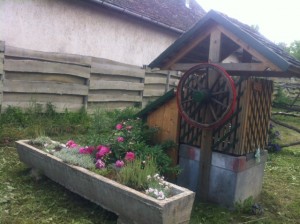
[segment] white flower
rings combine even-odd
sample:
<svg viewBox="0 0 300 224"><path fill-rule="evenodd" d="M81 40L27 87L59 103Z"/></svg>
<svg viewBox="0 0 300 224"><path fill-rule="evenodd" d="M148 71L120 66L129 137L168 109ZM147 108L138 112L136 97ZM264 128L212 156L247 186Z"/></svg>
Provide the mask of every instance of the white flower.
<svg viewBox="0 0 300 224"><path fill-rule="evenodd" d="M152 188L150 188L148 189L149 193L155 192L154 191L154 189Z"/></svg>

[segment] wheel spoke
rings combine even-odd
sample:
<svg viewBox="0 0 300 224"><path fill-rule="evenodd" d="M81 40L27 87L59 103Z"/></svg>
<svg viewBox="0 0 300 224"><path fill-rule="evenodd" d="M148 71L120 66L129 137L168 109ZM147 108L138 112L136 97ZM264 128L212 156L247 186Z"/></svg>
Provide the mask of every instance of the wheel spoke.
<svg viewBox="0 0 300 224"><path fill-rule="evenodd" d="M226 93L228 93L228 91L220 91L218 92L213 93L210 95L214 96Z"/></svg>
<svg viewBox="0 0 300 224"><path fill-rule="evenodd" d="M216 121L217 121L217 117L214 110L211 105L212 104L209 104L209 108L215 120Z"/></svg>
<svg viewBox="0 0 300 224"><path fill-rule="evenodd" d="M211 100L220 105L224 107L225 108L227 108L227 105L226 105L212 97Z"/></svg>
<svg viewBox="0 0 300 224"><path fill-rule="evenodd" d="M181 104L184 104L192 101L192 99L188 99L188 100L181 101Z"/></svg>

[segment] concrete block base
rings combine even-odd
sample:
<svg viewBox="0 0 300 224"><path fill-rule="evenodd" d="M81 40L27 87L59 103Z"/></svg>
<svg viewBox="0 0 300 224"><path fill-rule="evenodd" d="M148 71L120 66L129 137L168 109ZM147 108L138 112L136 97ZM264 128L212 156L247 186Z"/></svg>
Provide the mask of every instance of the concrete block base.
<svg viewBox="0 0 300 224"><path fill-rule="evenodd" d="M235 156L224 154L217 152L212 152L212 161L210 173L209 193L208 200L223 206L230 207L234 206L235 202L241 202L250 197L257 198L261 192L265 165L267 158L267 150L261 152L260 161L256 160L253 153L243 156ZM196 192L199 192L200 187L198 186L198 182L201 172L200 165L201 149L186 145L181 145L179 152L179 164L183 171L178 177L177 184Z"/></svg>

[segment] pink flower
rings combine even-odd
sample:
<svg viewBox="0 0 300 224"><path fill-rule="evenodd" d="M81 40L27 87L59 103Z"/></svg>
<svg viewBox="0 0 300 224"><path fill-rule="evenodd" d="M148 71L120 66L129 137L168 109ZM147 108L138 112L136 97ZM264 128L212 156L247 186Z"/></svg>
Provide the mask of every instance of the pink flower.
<svg viewBox="0 0 300 224"><path fill-rule="evenodd" d="M118 138L117 136L117 141L120 142L124 142L124 138L120 136Z"/></svg>
<svg viewBox="0 0 300 224"><path fill-rule="evenodd" d="M115 162L115 166L119 168L123 167L124 165L124 161L120 160L118 160Z"/></svg>
<svg viewBox="0 0 300 224"><path fill-rule="evenodd" d="M96 164L96 168L101 169L105 168L105 163L100 159L97 160L95 166Z"/></svg>
<svg viewBox="0 0 300 224"><path fill-rule="evenodd" d="M83 147L79 149L79 153L82 154L90 154L96 149L92 146L85 146L87 147Z"/></svg>
<svg viewBox="0 0 300 224"><path fill-rule="evenodd" d="M101 146L100 150L96 153L96 158L99 159L106 155L107 154L111 153L110 149L109 148L105 146Z"/></svg>
<svg viewBox="0 0 300 224"><path fill-rule="evenodd" d="M119 123L119 124L116 125L116 129L119 130L121 130L123 127L123 125Z"/></svg>
<svg viewBox="0 0 300 224"><path fill-rule="evenodd" d="M134 126L128 126L127 125L126 130L130 131L133 127Z"/></svg>
<svg viewBox="0 0 300 224"><path fill-rule="evenodd" d="M135 154L132 152L127 152L125 156L125 160L129 161L133 161L135 158Z"/></svg>
<svg viewBox="0 0 300 224"><path fill-rule="evenodd" d="M78 145L74 142L76 141L70 140L66 143L66 146L69 148L76 148Z"/></svg>

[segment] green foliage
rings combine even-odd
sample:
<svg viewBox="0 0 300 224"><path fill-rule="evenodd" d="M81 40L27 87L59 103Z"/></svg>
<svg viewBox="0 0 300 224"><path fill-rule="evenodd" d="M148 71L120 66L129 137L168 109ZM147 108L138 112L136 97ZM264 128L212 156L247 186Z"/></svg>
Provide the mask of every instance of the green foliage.
<svg viewBox="0 0 300 224"><path fill-rule="evenodd" d="M46 145L47 143L47 145L52 143L52 142L51 138L50 138L46 136L40 136L30 141L32 144L37 145L42 147Z"/></svg>
<svg viewBox="0 0 300 224"><path fill-rule="evenodd" d="M76 149L70 149L64 148L60 150L53 153L53 155L61 159L65 162L70 164L75 165L88 169L94 169L95 167L94 159L93 159L91 155L87 154L79 154L78 150Z"/></svg>
<svg viewBox="0 0 300 224"><path fill-rule="evenodd" d="M292 42L288 48L288 52L293 56L299 60L300 60L300 41L298 40L296 40Z"/></svg>
<svg viewBox="0 0 300 224"><path fill-rule="evenodd" d="M274 99L273 103L281 105L288 104L292 102L292 101L289 97L287 93L285 92L283 88L279 86L275 95L275 99Z"/></svg>
<svg viewBox="0 0 300 224"><path fill-rule="evenodd" d="M149 175L152 176L157 172L156 165L155 161L153 159L149 159L146 161L144 161L140 159L136 159L133 161L129 162L119 171L117 181L125 185L133 188L139 190L144 190L149 187L148 186L148 180L147 178Z"/></svg>
<svg viewBox="0 0 300 224"><path fill-rule="evenodd" d="M234 207L237 212L240 213L251 214L252 208L252 206L254 203L253 197L249 197L243 201L240 201L236 202Z"/></svg>

